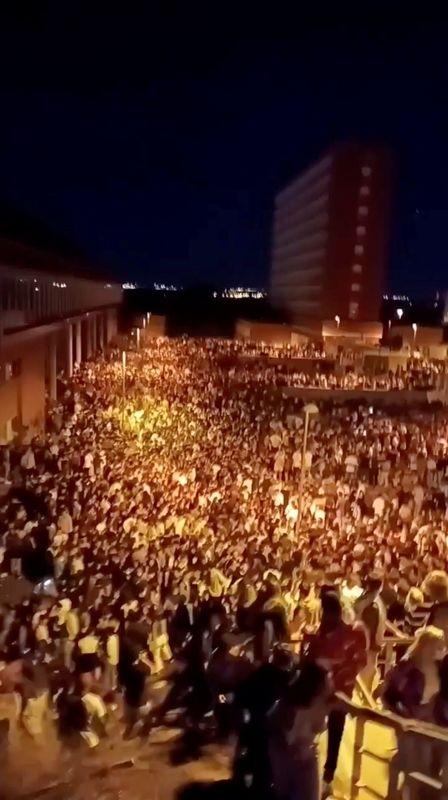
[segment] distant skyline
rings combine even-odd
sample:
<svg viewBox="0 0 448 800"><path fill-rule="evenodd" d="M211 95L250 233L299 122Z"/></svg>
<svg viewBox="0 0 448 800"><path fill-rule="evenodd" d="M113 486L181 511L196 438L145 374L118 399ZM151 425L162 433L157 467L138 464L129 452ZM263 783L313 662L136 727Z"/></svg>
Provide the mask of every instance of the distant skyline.
<svg viewBox="0 0 448 800"><path fill-rule="evenodd" d="M278 10L265 20L251 13L213 18L201 6L173 7L165 17L160 7L104 12L100 4L74 6L48 2L32 16L18 10L2 13L0 60L0 201L39 219L120 280L142 284L207 282L230 286L267 286L268 278L272 207L275 193L337 142L350 140L390 146L396 161L394 224L387 289L419 296L448 288L448 66L446 58L447 23L441 19L412 19L409 6L366 3L353 14L350 7L299 15L299 23Z"/></svg>

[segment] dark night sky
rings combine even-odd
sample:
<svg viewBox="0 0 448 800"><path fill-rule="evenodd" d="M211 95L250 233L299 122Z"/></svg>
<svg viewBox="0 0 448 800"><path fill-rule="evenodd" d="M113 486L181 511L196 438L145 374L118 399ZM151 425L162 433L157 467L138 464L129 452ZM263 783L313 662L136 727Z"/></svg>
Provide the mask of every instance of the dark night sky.
<svg viewBox="0 0 448 800"><path fill-rule="evenodd" d="M215 4L213 20L198 4L152 4L120 3L121 13L94 1L85 5L68 1L36 4L33 16L18 1L8 18L0 18L0 200L41 219L50 227L74 240L86 255L124 279L186 283L195 280L265 285L269 260L270 219L274 192L337 141L355 139L392 146L396 160L396 195L389 286L395 290L423 293L448 288L448 92L447 25L436 18L413 20L409 4L386 3L395 13L382 13L383 3L361 3L363 19L343 3L316 6L316 13L291 17L280 3L271 6L272 18L260 18L258 6L241 3L238 15L227 4L225 16Z"/></svg>

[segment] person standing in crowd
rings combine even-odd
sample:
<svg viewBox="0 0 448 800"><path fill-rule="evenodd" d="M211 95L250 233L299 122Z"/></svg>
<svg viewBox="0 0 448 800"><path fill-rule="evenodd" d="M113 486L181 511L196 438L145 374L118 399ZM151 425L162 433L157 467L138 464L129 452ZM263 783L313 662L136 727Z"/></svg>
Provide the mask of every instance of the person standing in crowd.
<svg viewBox="0 0 448 800"><path fill-rule="evenodd" d="M362 627L351 626L343 621L341 601L334 592L326 592L321 599L322 615L319 630L304 644L307 657L329 671L332 676L335 692L340 692L351 698L355 686L356 678L367 662L367 637ZM337 765L339 751L345 724L345 712L336 701L328 716L328 735L327 752L323 778L325 791L330 791Z"/></svg>
<svg viewBox="0 0 448 800"><path fill-rule="evenodd" d="M283 697L277 701L269 714L269 723L270 727L268 751L273 792L273 797L282 800L319 800L319 783L317 742L319 734L324 730L327 715L330 711L332 688L328 672L314 662L304 661L295 680L289 685Z"/></svg>
<svg viewBox="0 0 448 800"><path fill-rule="evenodd" d="M445 650L444 634L440 629L431 626L419 630L415 640L405 655L386 675L381 691L383 700L386 707L398 715L413 718L428 718L428 705L433 702L435 697L439 691L440 683L439 665Z"/></svg>

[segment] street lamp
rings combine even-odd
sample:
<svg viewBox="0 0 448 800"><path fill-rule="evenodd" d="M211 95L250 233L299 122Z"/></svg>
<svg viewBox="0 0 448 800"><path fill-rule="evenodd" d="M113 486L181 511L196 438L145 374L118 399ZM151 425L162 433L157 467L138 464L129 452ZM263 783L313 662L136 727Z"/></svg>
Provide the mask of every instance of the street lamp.
<svg viewBox="0 0 448 800"><path fill-rule="evenodd" d="M305 416L301 466L299 489L299 496L298 501L299 505L298 514L298 525L300 525L302 514L302 503L305 474L305 462L307 450L307 443L309 428L309 421L311 416L315 416L319 413L319 409L315 403L306 403L303 410Z"/></svg>
<svg viewBox="0 0 448 800"><path fill-rule="evenodd" d="M126 388L126 371L127 355L125 349L122 352L122 426L124 429L125 400Z"/></svg>
<svg viewBox="0 0 448 800"><path fill-rule="evenodd" d="M334 318L337 325L337 330L339 330L341 320L339 315L335 315L335 317Z"/></svg>
<svg viewBox="0 0 448 800"><path fill-rule="evenodd" d="M416 343L416 339L417 329L418 328L417 323L412 323L413 337L413 350L415 350Z"/></svg>

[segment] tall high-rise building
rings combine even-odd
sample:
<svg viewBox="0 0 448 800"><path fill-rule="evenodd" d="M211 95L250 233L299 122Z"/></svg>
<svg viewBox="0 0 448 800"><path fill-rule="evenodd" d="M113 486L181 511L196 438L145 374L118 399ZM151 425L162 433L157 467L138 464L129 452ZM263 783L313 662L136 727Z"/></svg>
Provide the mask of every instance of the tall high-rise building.
<svg viewBox="0 0 448 800"><path fill-rule="evenodd" d="M349 144L338 146L279 193L275 199L270 294L273 305L287 312L292 322L301 322L331 320L373 321L378 319L384 283L388 246L391 203L391 163L388 151Z"/></svg>

